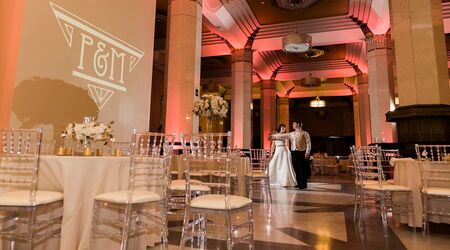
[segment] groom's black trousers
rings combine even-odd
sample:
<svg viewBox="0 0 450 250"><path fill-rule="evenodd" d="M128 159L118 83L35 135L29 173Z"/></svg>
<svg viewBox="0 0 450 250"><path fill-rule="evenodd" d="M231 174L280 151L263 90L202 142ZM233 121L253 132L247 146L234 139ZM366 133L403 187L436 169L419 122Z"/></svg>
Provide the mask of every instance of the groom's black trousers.
<svg viewBox="0 0 450 250"><path fill-rule="evenodd" d="M296 174L297 183L299 188L304 189L302 188L307 188L307 179L310 177L311 173L309 165L309 159L306 159L305 156L306 151L291 151L292 161L293 167Z"/></svg>

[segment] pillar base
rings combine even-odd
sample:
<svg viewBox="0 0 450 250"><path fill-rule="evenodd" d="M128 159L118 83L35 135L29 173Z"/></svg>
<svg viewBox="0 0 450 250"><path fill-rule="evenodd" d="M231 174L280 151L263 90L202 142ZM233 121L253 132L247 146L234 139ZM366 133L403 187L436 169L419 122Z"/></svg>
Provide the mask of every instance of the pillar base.
<svg viewBox="0 0 450 250"><path fill-rule="evenodd" d="M401 107L393 111L386 113L386 120L389 122L395 122L397 126L398 142L402 145L401 154L405 156L415 157L414 144L450 144L450 105L412 105L410 106Z"/></svg>

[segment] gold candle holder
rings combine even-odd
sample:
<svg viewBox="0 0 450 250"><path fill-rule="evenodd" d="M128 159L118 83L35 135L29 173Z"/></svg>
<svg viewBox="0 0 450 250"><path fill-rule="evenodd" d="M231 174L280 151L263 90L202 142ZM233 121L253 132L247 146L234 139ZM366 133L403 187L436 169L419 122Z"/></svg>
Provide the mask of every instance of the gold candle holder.
<svg viewBox="0 0 450 250"><path fill-rule="evenodd" d="M92 156L92 152L93 153L90 148L85 148L83 152L83 156Z"/></svg>
<svg viewBox="0 0 450 250"><path fill-rule="evenodd" d="M98 156L103 156L103 150L99 148L95 150L95 155Z"/></svg>
<svg viewBox="0 0 450 250"><path fill-rule="evenodd" d="M56 151L56 155L63 156L65 155L66 151L66 149L65 148L61 146L62 147L58 147Z"/></svg>
<svg viewBox="0 0 450 250"><path fill-rule="evenodd" d="M73 149L71 148L66 148L66 153L65 151L66 155L71 156L73 155Z"/></svg>
<svg viewBox="0 0 450 250"><path fill-rule="evenodd" d="M121 152L120 149L115 149L114 154L116 156L121 156Z"/></svg>

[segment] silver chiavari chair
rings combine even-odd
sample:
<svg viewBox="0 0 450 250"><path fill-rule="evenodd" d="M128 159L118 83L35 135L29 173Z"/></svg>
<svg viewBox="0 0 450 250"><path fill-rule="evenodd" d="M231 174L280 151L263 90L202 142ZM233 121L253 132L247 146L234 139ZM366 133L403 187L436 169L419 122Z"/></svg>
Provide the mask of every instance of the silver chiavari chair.
<svg viewBox="0 0 450 250"><path fill-rule="evenodd" d="M226 241L227 249L230 249L240 242L247 242L250 250L254 248L253 239L253 208L252 201L245 197L230 194L231 184L231 169L233 164L237 164L237 160L234 160L235 154L232 154L230 145L231 137L231 132L226 133L221 133L181 135L183 147L184 171L186 182L186 197L184 221L182 229L182 234L180 242L180 248L184 249L186 242L197 237L201 245L201 249L206 249L207 238L212 238ZM203 194L196 197L192 197L191 192L190 169L194 166L200 166L210 171L211 175L215 177L203 182L211 188L210 194Z"/></svg>
<svg viewBox="0 0 450 250"><path fill-rule="evenodd" d="M393 158L399 158L400 156L399 149L381 149L382 157L381 162L382 162L385 178L387 181L393 183L393 168L390 164L390 160Z"/></svg>
<svg viewBox="0 0 450 250"><path fill-rule="evenodd" d="M13 249L16 243L24 243L28 245L29 249L32 249L38 244L52 237L56 237L60 235L62 217L63 195L61 192L38 190L37 186L39 170L39 162L42 138L42 129L3 129L1 139L2 149L0 153L0 182L1 188L8 191L0 194L0 212L13 212L14 221L10 227L0 231L2 238L9 240Z"/></svg>
<svg viewBox="0 0 450 250"><path fill-rule="evenodd" d="M250 149L250 165L251 165L249 173L246 176L246 185L249 190L249 196L252 200L254 193L254 191L257 190L262 194L264 194L263 197L267 197L267 200L272 204L272 198L270 186L270 181L268 173L268 168L270 160L269 151L264 149Z"/></svg>
<svg viewBox="0 0 450 250"><path fill-rule="evenodd" d="M410 188L398 185L387 184L384 179L383 168L381 161L381 150L379 146L367 146L357 147L353 146L351 150L356 170L356 179L355 184L358 188L355 201L355 209L354 214L356 217L356 210L359 209L359 218L361 221L363 209L368 206L376 206L380 208L380 211L383 227L384 236L387 237L387 213L390 212L401 214L414 215L414 208L412 205L412 192ZM394 194L404 197L405 201L396 201L394 205L392 198ZM413 215L413 226L415 224Z"/></svg>
<svg viewBox="0 0 450 250"><path fill-rule="evenodd" d="M422 185L421 189L423 208L423 232L429 233L429 221L449 223L450 217L450 145L420 145L416 144L415 146L422 180Z"/></svg>
<svg viewBox="0 0 450 250"><path fill-rule="evenodd" d="M99 194L95 197L92 233L93 241L97 238L108 238L120 242L120 249L124 250L127 249L128 241L131 238L150 233L156 233L161 235L162 243L163 248L167 248L167 236L168 232L166 214L167 216L167 187L169 183L169 173L174 139L175 135L167 135L159 133L143 132L138 132L134 131L132 136L128 188L127 190ZM105 216L112 213L119 215L117 220L117 217Z"/></svg>

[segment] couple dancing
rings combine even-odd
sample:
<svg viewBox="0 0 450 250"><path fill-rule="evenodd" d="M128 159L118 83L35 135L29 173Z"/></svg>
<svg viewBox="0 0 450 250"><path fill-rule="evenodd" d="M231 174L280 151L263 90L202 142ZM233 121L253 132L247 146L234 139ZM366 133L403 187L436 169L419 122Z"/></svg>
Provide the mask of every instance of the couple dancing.
<svg viewBox="0 0 450 250"><path fill-rule="evenodd" d="M276 134L273 134L269 137L272 141L271 152L272 158L269 165L269 176L271 184L282 186L295 186L301 189L307 189L307 180L310 176L311 173L309 165L309 158L311 147L310 137L308 133L302 130L301 123L293 122L292 125L294 131L287 134L285 125L281 124ZM291 152L289 152L288 145L289 141L290 143Z"/></svg>

